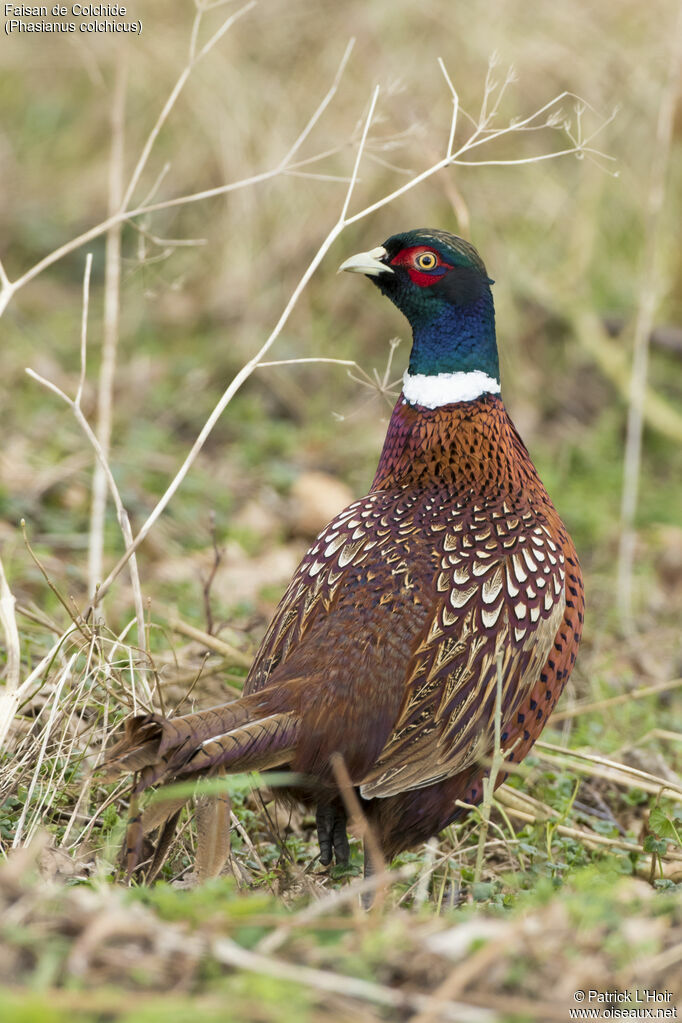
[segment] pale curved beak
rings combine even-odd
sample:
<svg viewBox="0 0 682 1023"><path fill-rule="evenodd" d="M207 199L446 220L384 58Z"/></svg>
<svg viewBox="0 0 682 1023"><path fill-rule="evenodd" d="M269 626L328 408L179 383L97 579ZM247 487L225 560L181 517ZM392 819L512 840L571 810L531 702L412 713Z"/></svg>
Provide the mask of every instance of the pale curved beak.
<svg viewBox="0 0 682 1023"><path fill-rule="evenodd" d="M386 250L382 245L370 251L359 253L349 258L343 262L339 268L338 273L345 271L364 274L372 277L376 277L383 273L393 274L394 272L392 268L381 261L388 255Z"/></svg>

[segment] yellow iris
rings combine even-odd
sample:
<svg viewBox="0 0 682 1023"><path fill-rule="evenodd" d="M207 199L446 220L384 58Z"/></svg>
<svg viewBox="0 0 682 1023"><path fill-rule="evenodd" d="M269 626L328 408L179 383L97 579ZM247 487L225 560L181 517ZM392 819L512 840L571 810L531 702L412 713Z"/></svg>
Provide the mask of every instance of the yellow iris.
<svg viewBox="0 0 682 1023"><path fill-rule="evenodd" d="M417 267L421 270L425 270L427 271L433 269L437 263L437 258L433 252L424 252L417 257L416 262Z"/></svg>

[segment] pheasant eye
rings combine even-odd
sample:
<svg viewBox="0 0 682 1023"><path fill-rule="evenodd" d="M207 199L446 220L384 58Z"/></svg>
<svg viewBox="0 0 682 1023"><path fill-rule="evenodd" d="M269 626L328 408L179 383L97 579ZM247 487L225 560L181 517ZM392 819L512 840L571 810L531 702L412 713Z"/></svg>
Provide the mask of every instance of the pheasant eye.
<svg viewBox="0 0 682 1023"><path fill-rule="evenodd" d="M430 271L437 265L437 258L433 252L424 252L417 257L415 261L417 267L421 270Z"/></svg>

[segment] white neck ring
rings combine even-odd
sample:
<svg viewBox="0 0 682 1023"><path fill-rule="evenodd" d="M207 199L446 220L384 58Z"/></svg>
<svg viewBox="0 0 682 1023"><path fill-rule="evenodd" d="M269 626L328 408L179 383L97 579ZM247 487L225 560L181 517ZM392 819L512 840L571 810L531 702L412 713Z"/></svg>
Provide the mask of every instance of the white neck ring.
<svg viewBox="0 0 682 1023"><path fill-rule="evenodd" d="M406 403L432 409L449 404L473 400L486 393L499 394L501 389L498 381L480 370L466 372L446 372L432 375L422 374L411 374L406 370L403 379L403 394Z"/></svg>

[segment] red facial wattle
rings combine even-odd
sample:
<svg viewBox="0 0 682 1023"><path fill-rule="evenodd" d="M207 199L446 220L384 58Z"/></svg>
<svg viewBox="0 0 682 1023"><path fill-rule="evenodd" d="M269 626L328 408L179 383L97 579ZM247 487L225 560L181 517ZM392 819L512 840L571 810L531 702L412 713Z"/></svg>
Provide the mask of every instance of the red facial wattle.
<svg viewBox="0 0 682 1023"><path fill-rule="evenodd" d="M438 252L428 246L414 246L403 249L390 261L390 265L405 267L410 277L411 281L421 287L428 287L436 284L448 270L452 269L451 265L445 262ZM418 269L417 260L424 252L435 256L436 262L429 270Z"/></svg>

